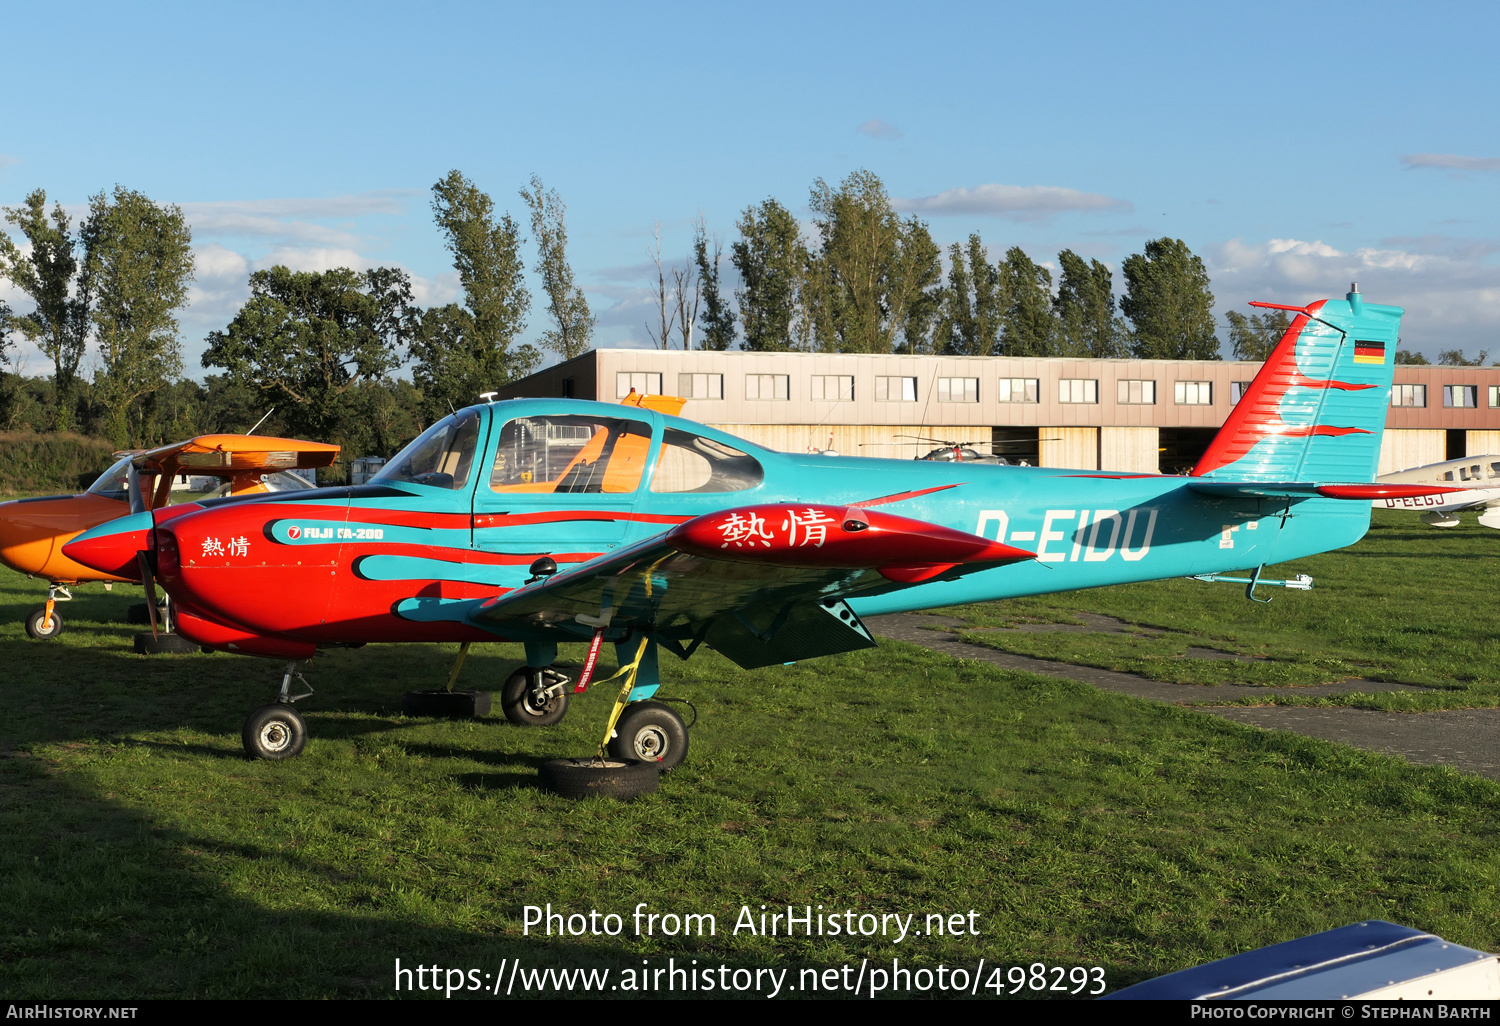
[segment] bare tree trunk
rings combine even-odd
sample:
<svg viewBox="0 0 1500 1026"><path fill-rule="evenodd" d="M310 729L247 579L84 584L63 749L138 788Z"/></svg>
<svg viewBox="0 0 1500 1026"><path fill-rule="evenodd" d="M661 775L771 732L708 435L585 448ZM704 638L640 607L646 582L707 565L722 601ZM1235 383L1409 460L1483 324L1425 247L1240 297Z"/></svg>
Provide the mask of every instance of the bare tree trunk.
<svg viewBox="0 0 1500 1026"><path fill-rule="evenodd" d="M676 318L685 351L692 351L692 339L701 300L701 281L694 267L690 265L687 269L674 270L676 309ZM691 287L691 300L687 294Z"/></svg>
<svg viewBox="0 0 1500 1026"><path fill-rule="evenodd" d="M660 224L656 223L654 233L654 252L648 248L648 255L653 257L658 274L658 299L660 327L659 333L654 331L648 322L645 326L648 334L659 349L669 349L672 321L668 313L668 289L661 256L660 237Z"/></svg>

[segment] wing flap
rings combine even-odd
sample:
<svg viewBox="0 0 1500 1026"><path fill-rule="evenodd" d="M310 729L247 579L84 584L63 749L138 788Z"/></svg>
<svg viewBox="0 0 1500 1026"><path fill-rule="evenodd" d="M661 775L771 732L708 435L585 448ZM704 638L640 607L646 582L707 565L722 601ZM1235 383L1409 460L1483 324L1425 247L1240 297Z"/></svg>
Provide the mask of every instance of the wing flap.
<svg viewBox="0 0 1500 1026"><path fill-rule="evenodd" d="M980 569L1033 558L1034 554L941 526L854 507L769 505L726 510L693 519L668 531L481 604L470 616L478 624L550 628L582 638L601 625L621 634L629 630L647 631L682 655L706 641L746 668L869 647L873 640L843 598L906 587L918 580L954 578ZM930 574L909 573L916 563L930 567Z"/></svg>

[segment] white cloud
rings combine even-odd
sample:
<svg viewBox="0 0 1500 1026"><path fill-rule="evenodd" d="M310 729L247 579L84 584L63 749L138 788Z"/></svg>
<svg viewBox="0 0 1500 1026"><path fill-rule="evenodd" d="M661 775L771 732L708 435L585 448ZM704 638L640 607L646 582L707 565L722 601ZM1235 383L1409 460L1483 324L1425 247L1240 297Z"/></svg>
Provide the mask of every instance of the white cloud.
<svg viewBox="0 0 1500 1026"><path fill-rule="evenodd" d="M217 243L195 246L193 250L195 275L199 281L225 279L244 279L249 273L249 262L244 256Z"/></svg>
<svg viewBox="0 0 1500 1026"><path fill-rule="evenodd" d="M404 212L406 198L416 194L409 190L385 190L354 195L317 198L286 198L185 203L181 207L197 238L256 238L331 247L352 247L358 239L351 231L350 220L372 215L399 215ZM324 221L340 222L331 225Z"/></svg>
<svg viewBox="0 0 1500 1026"><path fill-rule="evenodd" d="M19 163L21 159L7 154L0 153L0 168Z"/></svg>
<svg viewBox="0 0 1500 1026"><path fill-rule="evenodd" d="M379 265L352 249L331 247L298 247L282 246L271 250L264 256L254 261L254 270L261 270L280 265L295 271L324 272L341 267L363 270Z"/></svg>
<svg viewBox="0 0 1500 1026"><path fill-rule="evenodd" d="M1441 348L1491 348L1500 332L1500 267L1484 260L1472 239L1468 248L1425 247L1428 251L1389 245L1344 251L1318 240L1274 239L1254 245L1236 237L1206 255L1219 309L1240 309L1247 300L1265 300L1300 305L1319 299L1342 296L1351 282L1357 282L1367 301L1402 306L1406 311L1401 330L1405 344L1433 356Z"/></svg>
<svg viewBox="0 0 1500 1026"><path fill-rule="evenodd" d="M932 196L913 198L894 198L892 202L898 210L938 215L984 215L1002 217L1017 221L1042 220L1064 212L1124 212L1133 209L1129 202L1097 194L1057 186L1018 186L999 184L984 184L973 188L957 188L944 191Z"/></svg>
<svg viewBox="0 0 1500 1026"><path fill-rule="evenodd" d="M1493 172L1500 171L1500 158L1487 158L1473 157L1451 154L1427 154L1403 154L1400 159L1408 169L1434 168L1461 171L1472 171Z"/></svg>
<svg viewBox="0 0 1500 1026"><path fill-rule="evenodd" d="M855 131L873 138L882 139L895 139L903 137L904 133L894 125L877 118L872 118L858 125Z"/></svg>
<svg viewBox="0 0 1500 1026"><path fill-rule="evenodd" d="M411 275L414 304L423 307L439 306L462 301L462 288L457 271L449 271L428 279L417 275Z"/></svg>

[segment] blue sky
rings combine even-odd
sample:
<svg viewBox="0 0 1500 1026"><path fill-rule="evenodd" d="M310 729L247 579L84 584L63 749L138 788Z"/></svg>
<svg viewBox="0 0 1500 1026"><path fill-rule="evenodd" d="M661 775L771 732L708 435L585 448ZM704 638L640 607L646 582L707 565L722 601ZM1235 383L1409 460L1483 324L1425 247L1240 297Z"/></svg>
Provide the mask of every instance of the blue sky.
<svg viewBox="0 0 1500 1026"><path fill-rule="evenodd" d="M457 281L429 214L430 185L456 167L525 224L519 190L535 173L567 201L571 261L600 321L600 344L645 344L654 226L668 260L685 258L697 215L728 242L740 210L773 195L805 218L809 185L865 167L881 176L900 208L921 213L943 245L979 230L995 257L1014 244L1045 262L1066 246L1116 267L1153 236L1179 236L1209 264L1220 314L1253 298L1298 303L1343 292L1356 278L1369 300L1406 306L1405 343L1420 350L1500 348L1500 155L1495 6L1476 4L861 4L503 4L13 5L5 17L9 115L0 125L0 205L14 205L37 186L75 211L116 182L183 208L194 228L198 281L181 327L188 366L195 373L205 333L225 325L246 296L249 271L279 262L306 269L399 265L411 272L425 303L454 299ZM544 305L534 299L528 336L545 327ZM26 373L51 369L32 353ZM30 304L0 285L17 311Z"/></svg>

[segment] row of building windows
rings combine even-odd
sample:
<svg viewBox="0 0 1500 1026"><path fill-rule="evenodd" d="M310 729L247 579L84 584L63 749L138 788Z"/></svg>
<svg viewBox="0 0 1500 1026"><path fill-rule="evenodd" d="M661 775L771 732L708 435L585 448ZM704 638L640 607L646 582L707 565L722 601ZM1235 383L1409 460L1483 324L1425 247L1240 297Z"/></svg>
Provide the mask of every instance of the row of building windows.
<svg viewBox="0 0 1500 1026"><path fill-rule="evenodd" d="M1478 385L1443 385L1442 389L1442 406L1446 408L1467 409L1478 408ZM1391 406L1425 408L1428 404L1427 386L1420 384L1396 384L1391 387ZM1490 385L1487 390L1488 408L1500 408L1500 386Z"/></svg>
<svg viewBox="0 0 1500 1026"><path fill-rule="evenodd" d="M790 400L790 375L781 374L747 374L744 397L749 400ZM677 395L696 400L724 398L723 375L714 373L679 373ZM810 381L810 398L815 401L853 401L856 395L853 375L812 375ZM940 377L935 380L938 403L979 403L980 379L973 377ZM918 402L918 378L913 376L876 376L874 398L881 402ZM1158 401L1157 381L1144 379L1117 379L1116 403L1126 405L1155 405ZM1040 379L1003 378L998 381L996 400L1001 403L1038 403L1040 398ZM623 398L630 393L663 394L663 374L656 372L618 372L616 397ZM1094 379L1059 379L1058 402L1068 404L1098 404L1098 381ZM1175 381L1172 400L1179 405L1213 405L1213 383L1209 381ZM1396 384L1391 388L1390 403L1393 407L1425 408L1428 404L1428 386L1423 384ZM1478 408L1478 385L1443 385L1441 402L1444 408ZM1231 382L1229 405L1236 405L1251 382ZM1488 386L1488 408L1500 408L1500 385Z"/></svg>
<svg viewBox="0 0 1500 1026"><path fill-rule="evenodd" d="M748 400L789 400L791 376L782 374L746 374L744 398ZM812 375L810 381L810 398L815 401L853 401L856 395L853 375ZM678 375L678 395L695 400L724 398L723 374L683 373ZM875 376L874 399L880 402L918 402L918 378L914 376ZM939 403L979 403L980 379L975 377L937 377L935 394ZM997 401L1003 403L1039 403L1040 379L1004 378L998 381ZM618 372L617 377L617 398L623 398L633 391L643 394L663 394L663 375L658 372ZM1098 381L1094 379L1059 379L1058 401L1071 404L1098 404ZM1158 401L1155 380L1119 380L1117 402L1124 404L1153 405ZM1211 381L1176 381L1174 387L1174 402L1185 405L1213 405ZM1231 402L1236 402L1246 382L1234 382Z"/></svg>

